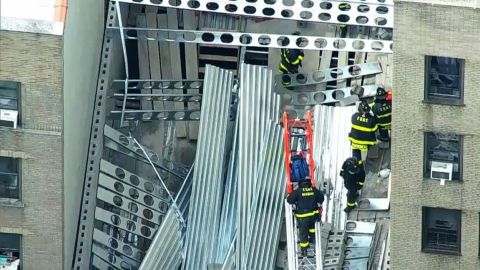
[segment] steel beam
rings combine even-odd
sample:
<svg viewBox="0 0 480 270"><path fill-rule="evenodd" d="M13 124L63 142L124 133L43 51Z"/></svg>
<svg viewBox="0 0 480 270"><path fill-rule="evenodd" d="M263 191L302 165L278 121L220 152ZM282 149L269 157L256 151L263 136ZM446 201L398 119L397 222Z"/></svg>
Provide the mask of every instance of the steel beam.
<svg viewBox="0 0 480 270"><path fill-rule="evenodd" d="M319 105L338 102L343 98L347 97L352 96L352 93L356 86L349 87L332 90L318 91L312 92L288 90L280 86L274 89L277 93L282 94L284 102L288 105L301 106L306 106ZM376 95L376 90L380 85L365 85L360 87L364 88L363 89L363 94L361 98L372 97Z"/></svg>
<svg viewBox="0 0 480 270"><path fill-rule="evenodd" d="M227 46L246 46L276 48L285 48L296 49L338 51L357 52L384 53L388 54L392 53L393 41L368 39L370 40L361 39L326 37L270 34L231 32L191 30L181 30L161 29L141 28L127 27L121 28L112 26L107 28L116 33L123 32L126 39L137 40L162 41L192 43L211 44ZM288 40L288 45L282 46L282 40Z"/></svg>
<svg viewBox="0 0 480 270"><path fill-rule="evenodd" d="M115 70L117 60L115 57L110 57L112 53L119 51L118 44L111 35L105 34L104 38L97 86L88 152L86 171L83 185L82 202L80 211L79 220L73 265L73 270L81 270L90 269L91 259L91 254L94 223L94 213L96 205L96 193L98 185L98 178L100 162L103 152L103 130L105 123L106 116L107 92L109 86L111 69ZM114 25L117 20L116 4L110 3L108 6L108 11L106 15L106 25ZM102 270L107 268L98 268Z"/></svg>
<svg viewBox="0 0 480 270"><path fill-rule="evenodd" d="M346 66L338 68L333 68L315 71L310 73L286 74L275 75L275 80L277 85L282 85L282 77L288 77L290 81L289 87L317 84L343 80L351 78L377 74L382 72L381 66L379 62L372 62L368 63L360 64Z"/></svg>
<svg viewBox="0 0 480 270"><path fill-rule="evenodd" d="M124 119L128 121L135 120L152 121L150 120L177 121L196 121L200 120L200 110L124 110ZM110 119L120 119L123 111L110 111Z"/></svg>
<svg viewBox="0 0 480 270"><path fill-rule="evenodd" d="M346 2L316 1L311 0L303 1L278 1L273 4L268 4L261 0L244 0L228 1L224 0L208 1L189 1L185 0L181 1L143 0L119 0L119 2L130 3L137 3L168 8L174 8L197 11L221 13L234 15L251 16L265 18L287 19L288 20L353 25L393 28L393 6L384 5L378 1L376 4L371 3ZM343 3L348 3L349 7L342 10L339 5Z"/></svg>

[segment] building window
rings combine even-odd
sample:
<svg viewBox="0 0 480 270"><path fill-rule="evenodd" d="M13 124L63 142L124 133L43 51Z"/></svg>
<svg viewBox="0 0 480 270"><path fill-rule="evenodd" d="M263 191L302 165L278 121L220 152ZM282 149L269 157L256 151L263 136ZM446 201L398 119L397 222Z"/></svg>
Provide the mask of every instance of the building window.
<svg viewBox="0 0 480 270"><path fill-rule="evenodd" d="M436 179L455 180L462 180L463 164L463 139L462 135L427 132L425 136L424 177Z"/></svg>
<svg viewBox="0 0 480 270"><path fill-rule="evenodd" d="M14 158L4 157L0 157L0 198L20 199L20 173L19 175L20 167L20 159Z"/></svg>
<svg viewBox="0 0 480 270"><path fill-rule="evenodd" d="M20 265L21 253L21 235L17 234L4 233L0 233L0 269L2 265L10 264L10 268L7 265L7 269L17 269L11 266Z"/></svg>
<svg viewBox="0 0 480 270"><path fill-rule="evenodd" d="M19 82L7 81L0 81L0 110L5 110L14 111L18 112L17 121L20 124L20 115L21 103L20 92L21 88ZM0 126L8 126L12 127L13 125L12 121L7 116L7 120L0 119ZM9 113L8 111L3 113Z"/></svg>
<svg viewBox="0 0 480 270"><path fill-rule="evenodd" d="M426 56L425 59L426 63L425 78L425 101L430 102L443 104L458 105L463 104L464 66L464 61L463 59L434 56Z"/></svg>
<svg viewBox="0 0 480 270"><path fill-rule="evenodd" d="M439 208L423 207L422 216L423 219L422 224L422 251L429 253L442 253L447 254L460 255L461 249L460 250L461 238L461 211L449 209Z"/></svg>

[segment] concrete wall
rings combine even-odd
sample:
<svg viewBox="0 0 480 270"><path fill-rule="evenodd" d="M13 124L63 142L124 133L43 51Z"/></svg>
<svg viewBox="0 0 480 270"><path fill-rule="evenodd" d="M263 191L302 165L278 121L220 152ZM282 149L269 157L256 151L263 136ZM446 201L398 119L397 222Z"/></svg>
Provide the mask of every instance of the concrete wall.
<svg viewBox="0 0 480 270"><path fill-rule="evenodd" d="M480 14L475 10L469 8L438 6L400 1L395 1L394 59L394 83L395 95L393 104L392 157L391 214L392 218L391 261L392 269L480 269L480 263L478 259L479 241L479 223L478 214L480 210L478 199L480 193L478 161L480 154L480 129L478 117L480 113L480 92L477 87L480 83L480 56L478 46L480 39ZM447 182L445 186L440 186L438 181L423 179L424 131L449 132L464 135L463 182ZM464 96L465 106L456 106L436 105L423 103L424 93L424 81L425 55L445 56L465 59ZM461 256L435 255L421 252L422 206L438 207L462 210Z"/></svg>
<svg viewBox="0 0 480 270"><path fill-rule="evenodd" d="M65 270L71 267L76 237L79 212L85 172L92 117L103 37L104 25L104 1L94 0L69 0L64 39L64 106L65 110L64 121L64 143L65 213L64 225L65 243Z"/></svg>
<svg viewBox="0 0 480 270"><path fill-rule="evenodd" d="M58 36L7 31L0 31L0 80L10 80L22 82L21 96L22 108L22 126L15 130L8 128L0 128L0 155L5 156L18 157L22 159L21 173L22 177L22 204L14 206L6 204L0 204L0 232L22 234L22 269L63 269L63 232L62 228L63 206L63 184L62 139L61 135L63 110L62 101L63 74L62 65L62 37Z"/></svg>

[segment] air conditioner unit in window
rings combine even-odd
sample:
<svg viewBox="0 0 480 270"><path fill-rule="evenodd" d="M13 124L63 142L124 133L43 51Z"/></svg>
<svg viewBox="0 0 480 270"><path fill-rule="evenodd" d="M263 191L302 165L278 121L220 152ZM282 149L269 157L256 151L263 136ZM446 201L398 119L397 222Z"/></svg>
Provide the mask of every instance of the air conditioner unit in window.
<svg viewBox="0 0 480 270"><path fill-rule="evenodd" d="M452 180L453 164L454 163L440 162L436 161L432 161L431 166L431 173L430 178L432 179L436 179L440 180L442 179L450 181Z"/></svg>
<svg viewBox="0 0 480 270"><path fill-rule="evenodd" d="M14 110L12 110L0 109L0 122L2 125L6 125L15 128L17 128L18 111Z"/></svg>

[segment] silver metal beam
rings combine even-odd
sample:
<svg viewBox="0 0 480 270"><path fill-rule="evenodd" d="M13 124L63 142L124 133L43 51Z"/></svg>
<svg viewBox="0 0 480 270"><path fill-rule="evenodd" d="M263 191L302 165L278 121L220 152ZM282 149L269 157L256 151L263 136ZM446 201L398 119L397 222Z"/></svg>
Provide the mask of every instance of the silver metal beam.
<svg viewBox="0 0 480 270"><path fill-rule="evenodd" d="M260 153L259 165L257 176L254 180L256 184L251 196L252 201L250 219L250 228L266 228L264 229L252 229L248 231L246 242L246 251L244 255L246 269L274 269L276 257L281 230L282 221L284 212L283 203L286 185L285 178L285 169L283 139L283 128L273 121L269 121L266 128L266 132Z"/></svg>
<svg viewBox="0 0 480 270"><path fill-rule="evenodd" d="M183 224L181 224L177 211L172 208L168 212L163 223L157 232L147 253L139 269L140 270L166 270L177 269L182 261L181 250L182 252L182 238L181 231Z"/></svg>
<svg viewBox="0 0 480 270"><path fill-rule="evenodd" d="M343 98L347 97L352 96L352 93L356 86L348 87L332 90L316 91L312 92L300 91L289 90L281 86L275 88L276 92L282 95L284 101L286 105L303 106L308 106L325 104L339 102ZM365 85L360 87L362 87L364 92L361 98L371 97L375 96L377 88L382 85Z"/></svg>
<svg viewBox="0 0 480 270"><path fill-rule="evenodd" d="M106 118L107 90L109 88L111 72L120 64L118 57L109 57L113 54L119 52L119 43L110 35L104 35L100 66L97 86L94 107L88 152L86 171L83 185L82 202L80 211L79 220L73 265L73 269L78 270L90 269L90 265L92 260L91 253L94 223L94 213L96 205L96 193L98 185L98 177L100 165L100 161L103 153L103 130ZM110 2L106 16L106 25L115 25L117 21L116 5ZM108 268L99 268L103 270Z"/></svg>
<svg viewBox="0 0 480 270"><path fill-rule="evenodd" d="M195 94L128 94L127 96L127 100L139 100L144 99L148 100L161 101L184 102L200 102L201 100L201 95ZM120 93L117 93L112 96L116 97L124 97L124 94Z"/></svg>
<svg viewBox="0 0 480 270"><path fill-rule="evenodd" d="M94 241L99 243L111 249L140 263L144 256L145 253L130 245L126 244L121 240L105 233L97 229L94 229L93 237L94 235Z"/></svg>
<svg viewBox="0 0 480 270"><path fill-rule="evenodd" d="M153 120L176 121L196 121L200 120L200 110L124 110L124 119L129 121L134 120L138 120L149 121ZM115 111L110 111L110 119L120 119L123 111Z"/></svg>
<svg viewBox="0 0 480 270"><path fill-rule="evenodd" d="M265 67L241 64L240 71L239 107L238 105L239 123L238 176L238 208L237 215L236 264L237 269L241 269L245 265L247 246L246 241L249 230L253 230L250 223L254 190L258 186L257 176L260 166L260 150L261 152L264 137L267 132L267 125L270 121L279 119L279 107L280 99L278 95L272 93L273 79L273 72Z"/></svg>
<svg viewBox="0 0 480 270"><path fill-rule="evenodd" d="M346 66L338 68L333 68L322 70L315 71L310 73L286 74L275 75L275 80L277 85L282 85L282 77L287 76L290 80L289 87L308 85L323 83L334 81L338 81L356 77L377 74L382 72L381 66L379 62L371 62L367 63Z"/></svg>
<svg viewBox="0 0 480 270"><path fill-rule="evenodd" d="M268 4L261 0L242 0L228 1L224 0L208 1L171 1L149 0L119 0L119 2L132 3L138 3L148 5L152 5L169 8L174 8L199 11L222 13L234 15L252 16L256 17L284 19L299 21L319 22L328 23L393 28L393 6L382 5L379 1L377 4L367 3L346 2L314 1L278 1L273 4ZM347 3L351 6L348 9L340 10L340 4Z"/></svg>
<svg viewBox="0 0 480 270"><path fill-rule="evenodd" d="M117 33L124 30L126 39L138 40L161 41L210 44L233 46L246 46L276 48L284 48L314 50L340 51L355 52L384 53L388 54L393 53L393 42L384 40L340 38L330 37L302 36L274 34L247 33L233 32L180 30L141 28L126 27L122 28L116 27L106 27ZM289 45L282 46L282 41L286 39ZM151 38L152 34L155 38Z"/></svg>
<svg viewBox="0 0 480 270"><path fill-rule="evenodd" d="M98 268L101 269L111 269L112 267L115 269L131 269L133 270L138 268L138 263L128 258L122 257L120 256L116 253L114 251L105 249L94 243L92 247L92 253L99 258L103 260L103 262L110 266L111 267L103 268ZM100 265L106 265L101 262L94 262Z"/></svg>
<svg viewBox="0 0 480 270"><path fill-rule="evenodd" d="M122 133L114 129L107 125L105 125L104 130L104 135L111 140L115 142L143 159L145 163L149 163L146 159L141 148L135 143L133 138ZM183 180L187 174L188 170L185 165L177 164L172 163L161 158L161 156L153 151L143 146L142 147L147 151L148 156L155 165L164 171L174 176L179 180ZM107 169L109 165L107 163L106 167Z"/></svg>
<svg viewBox="0 0 480 270"><path fill-rule="evenodd" d="M155 230L155 228L149 227L138 222L121 216L111 212L98 207L96 207L95 212L95 217L96 219L105 223L110 224L115 227L134 234L143 238L152 239L153 235L152 230ZM118 224L114 224L118 222Z"/></svg>
<svg viewBox="0 0 480 270"><path fill-rule="evenodd" d="M183 269L192 270L205 270L208 262L214 261L220 221L221 206L223 195L223 188L224 168L226 157L224 150L227 144L227 132L230 115L230 105L232 101L233 73L207 64L205 74L203 94L203 100L197 147L197 151L190 204L186 241L186 261L182 265Z"/></svg>
<svg viewBox="0 0 480 270"><path fill-rule="evenodd" d="M128 80L128 91L134 90L138 90L147 89L151 90L160 89L178 90L199 89L203 86L203 80ZM114 80L111 86L113 90L124 90L125 86L125 80Z"/></svg>
<svg viewBox="0 0 480 270"><path fill-rule="evenodd" d="M349 220L347 220L345 227L345 232L350 233L355 233L370 234L374 234L375 231L377 226L376 223L372 222L364 222Z"/></svg>

